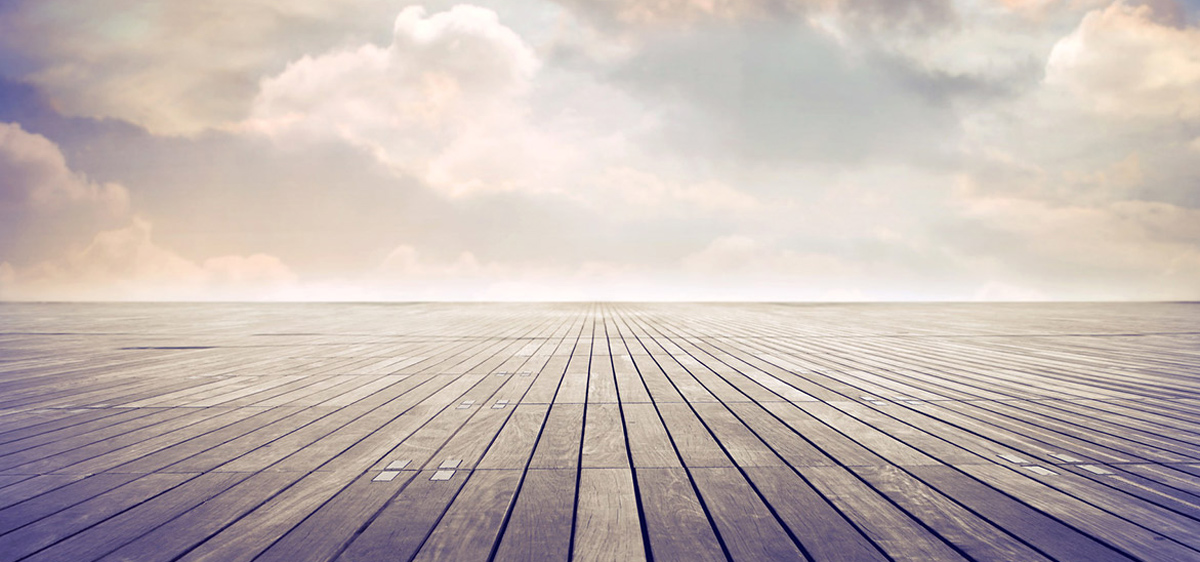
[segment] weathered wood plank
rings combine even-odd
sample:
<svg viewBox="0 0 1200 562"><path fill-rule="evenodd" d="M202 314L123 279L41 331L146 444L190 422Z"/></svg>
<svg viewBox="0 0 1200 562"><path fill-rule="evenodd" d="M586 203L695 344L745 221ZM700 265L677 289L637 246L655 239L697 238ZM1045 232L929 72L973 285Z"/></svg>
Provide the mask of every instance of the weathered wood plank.
<svg viewBox="0 0 1200 562"><path fill-rule="evenodd" d="M125 561L399 559L562 560L577 559L1099 560L1200 558L1194 523L1200 518L1200 333L1200 307L1181 303L1035 304L442 304L219 304L0 305L0 559Z"/></svg>
<svg viewBox="0 0 1200 562"><path fill-rule="evenodd" d="M630 561L645 560L646 556L641 531L641 523L631 470L626 468L584 468L580 470L578 500L576 508L572 560L589 561Z"/></svg>

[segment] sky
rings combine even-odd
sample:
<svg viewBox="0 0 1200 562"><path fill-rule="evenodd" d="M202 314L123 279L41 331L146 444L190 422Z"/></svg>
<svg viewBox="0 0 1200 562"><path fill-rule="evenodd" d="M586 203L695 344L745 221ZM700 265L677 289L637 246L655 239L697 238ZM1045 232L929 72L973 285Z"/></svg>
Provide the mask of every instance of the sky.
<svg viewBox="0 0 1200 562"><path fill-rule="evenodd" d="M881 301L1200 300L1200 0L477 0L471 3L376 0L4 0L0 2L0 300L696 300Z"/></svg>

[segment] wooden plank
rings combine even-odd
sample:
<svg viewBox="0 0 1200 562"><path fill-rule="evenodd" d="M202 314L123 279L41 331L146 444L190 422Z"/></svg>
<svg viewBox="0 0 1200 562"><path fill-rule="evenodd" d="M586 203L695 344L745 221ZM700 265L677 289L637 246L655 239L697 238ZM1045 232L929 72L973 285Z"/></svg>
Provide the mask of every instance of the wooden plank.
<svg viewBox="0 0 1200 562"><path fill-rule="evenodd" d="M759 405L739 403L728 406L750 430L791 466L795 467L818 466L834 466L834 461L793 429L777 419Z"/></svg>
<svg viewBox="0 0 1200 562"><path fill-rule="evenodd" d="M487 560L499 539L499 534L521 479L522 470L505 470L473 471L461 491L417 554L415 561L458 560Z"/></svg>
<svg viewBox="0 0 1200 562"><path fill-rule="evenodd" d="M586 409L581 458L582 468L629 468L628 452L626 447L624 426L619 405L606 403L590 403Z"/></svg>
<svg viewBox="0 0 1200 562"><path fill-rule="evenodd" d="M241 436L227 441L217 446L171 464L160 470L174 472L208 472L265 447L276 451L271 451L272 456L283 456L289 443L280 439L323 419L332 413L309 408L305 408L279 420L272 422Z"/></svg>
<svg viewBox="0 0 1200 562"><path fill-rule="evenodd" d="M61 540L25 559L30 562L55 562L65 560L93 560L111 552L171 519L206 501L244 479L248 475L211 473L198 476L166 492L68 538Z"/></svg>
<svg viewBox="0 0 1200 562"><path fill-rule="evenodd" d="M653 558L659 561L725 561L726 557L716 536L715 532L686 472L681 468L639 468L636 473L644 511L646 530Z"/></svg>
<svg viewBox="0 0 1200 562"><path fill-rule="evenodd" d="M500 409L489 408L485 405L478 410L446 443L433 457L433 461L440 459L451 458L461 460L460 468L473 469L497 437L502 427L510 416L511 412L508 408Z"/></svg>
<svg viewBox="0 0 1200 562"><path fill-rule="evenodd" d="M990 523L967 510L932 488L895 466L855 467L853 471L876 490L934 531L944 540L953 545L961 552L972 559L1015 560L1035 561L1048 559Z"/></svg>
<svg viewBox="0 0 1200 562"><path fill-rule="evenodd" d="M371 474L361 476L289 531L254 560L258 562L309 560L331 560L338 555L355 536L386 503L411 481L416 473L409 471L389 481L374 481Z"/></svg>
<svg viewBox="0 0 1200 562"><path fill-rule="evenodd" d="M479 469L522 469L528 464L538 437L547 418L549 407L543 404L522 404L516 407L478 465Z"/></svg>
<svg viewBox="0 0 1200 562"><path fill-rule="evenodd" d="M694 406L695 410L715 437L738 466L744 467L757 466L780 466L784 464L781 458L772 450L723 404L709 404L701 403Z"/></svg>
<svg viewBox="0 0 1200 562"><path fill-rule="evenodd" d="M649 355L641 355L635 354L631 356L652 399L655 403L684 402L683 397L667 377L665 373L655 360Z"/></svg>
<svg viewBox="0 0 1200 562"><path fill-rule="evenodd" d="M622 405L624 414L631 458L634 466L638 468L676 468L682 465L658 412L653 404L632 403Z"/></svg>
<svg viewBox="0 0 1200 562"><path fill-rule="evenodd" d="M891 558L898 560L965 560L963 556L940 539L932 534L916 520L890 503L881 495L860 481L845 469L830 467L810 467L803 473L820 493L831 500L838 509L857 522L864 533Z"/></svg>
<svg viewBox="0 0 1200 562"><path fill-rule="evenodd" d="M916 476L971 510L984 516L1006 531L1051 557L1062 560L1126 561L1128 557L1083 533L960 472L949 467L923 466L908 469Z"/></svg>
<svg viewBox="0 0 1200 562"><path fill-rule="evenodd" d="M521 561L526 562L561 562L569 559L577 473L576 469L532 469L527 471L507 525L501 538L494 560L501 562Z"/></svg>
<svg viewBox="0 0 1200 562"><path fill-rule="evenodd" d="M624 340L611 343L614 347L618 346L611 358L619 396L619 401L623 404L651 403L651 398L646 386L632 358L627 352Z"/></svg>
<svg viewBox="0 0 1200 562"><path fill-rule="evenodd" d="M347 478L341 474L314 472L306 475L298 481L188 552L178 560L186 562L214 561L231 562L247 562L255 558L347 485Z"/></svg>
<svg viewBox="0 0 1200 562"><path fill-rule="evenodd" d="M732 466L732 462L687 404L666 403L658 405L662 418L684 464L689 467L721 467Z"/></svg>
<svg viewBox="0 0 1200 562"><path fill-rule="evenodd" d="M295 412L294 408L279 407L263 410L254 409L245 412L251 416L214 430L180 441L133 460L108 468L109 471L137 473L145 473L157 471L189 458L203 453L227 442L244 436L269 424L287 417Z"/></svg>
<svg viewBox="0 0 1200 562"><path fill-rule="evenodd" d="M626 468L582 468L580 472L578 499L576 508L572 560L585 561L626 561L647 560L641 533L641 523L631 470Z"/></svg>
<svg viewBox="0 0 1200 562"><path fill-rule="evenodd" d="M879 465L886 462L882 458L846 436L832 429L791 403L768 403L760 404L794 431L811 442L825 454L835 459L842 465L861 466Z"/></svg>
<svg viewBox="0 0 1200 562"><path fill-rule="evenodd" d="M448 480L430 480L436 471L426 470L417 473L412 480L353 540L336 560L348 562L372 562L380 560L409 560L414 557L465 482L469 471L458 471Z"/></svg>
<svg viewBox="0 0 1200 562"><path fill-rule="evenodd" d="M1071 560L1188 559L1200 552L1193 528L1200 513L1200 384L1192 377L1200 366L1200 307L1178 304L624 304L418 304L0 305L0 538L31 559L182 560L390 558L561 560L606 555L672 560L796 558L815 560L1038 559ZM134 493L147 474L168 480Z"/></svg>
<svg viewBox="0 0 1200 562"><path fill-rule="evenodd" d="M804 402L795 404L801 409L859 443L872 452L899 466L939 465L937 460L924 453L913 448L891 436L852 417L837 409L831 403Z"/></svg>
<svg viewBox="0 0 1200 562"><path fill-rule="evenodd" d="M27 486L11 487L11 496L6 488L3 498L6 505L0 512L0 534L7 533L29 523L54 514L135 480L141 475L101 474L86 477L74 476L45 475L29 480Z"/></svg>
<svg viewBox="0 0 1200 562"><path fill-rule="evenodd" d="M0 510L20 502L25 501L87 477L82 475L49 474L51 475L8 475L5 479L17 479L18 481L9 484L0 489Z"/></svg>
<svg viewBox="0 0 1200 562"><path fill-rule="evenodd" d="M77 473L87 474L111 470L174 446L217 432L258 413L249 409L217 411L216 415L176 428L164 427L159 435L113 450L97 454L83 461L74 463L62 469Z"/></svg>
<svg viewBox="0 0 1200 562"><path fill-rule="evenodd" d="M530 468L544 469L561 468L577 468L579 461L583 426L584 408L583 404L555 403L550 409L544 428L535 448L530 464Z"/></svg>
<svg viewBox="0 0 1200 562"><path fill-rule="evenodd" d="M1166 540L1158 533L1145 529L1038 482L1031 478L997 465L964 465L962 469L982 481L1110 545L1135 558L1161 560L1188 559L1196 556L1196 551L1174 541Z"/></svg>
<svg viewBox="0 0 1200 562"><path fill-rule="evenodd" d="M807 482L788 467L747 467L746 474L767 503L812 560L853 562L862 561L882 561L887 559L854 524L825 499Z"/></svg>
<svg viewBox="0 0 1200 562"><path fill-rule="evenodd" d="M13 560L24 558L141 503L146 501L194 477L196 475L168 474L150 474L117 487L102 494L6 533L0 537L0 550L8 559Z"/></svg>
<svg viewBox="0 0 1200 562"><path fill-rule="evenodd" d="M562 380L569 357L554 356L545 364L539 372L535 374L535 378L522 401L526 403L540 403L547 404L553 402Z"/></svg>
<svg viewBox="0 0 1200 562"><path fill-rule="evenodd" d="M737 469L729 468L696 468L689 471L731 557L736 560L805 560L805 556L778 521Z"/></svg>
<svg viewBox="0 0 1200 562"><path fill-rule="evenodd" d="M588 404L614 404L618 402L618 395L615 376L607 338L601 332L593 340L592 352L588 367L587 398Z"/></svg>
<svg viewBox="0 0 1200 562"><path fill-rule="evenodd" d="M225 492L110 553L100 559L109 562L163 562L175 560L212 537L291 485L303 475L284 473L256 473Z"/></svg>

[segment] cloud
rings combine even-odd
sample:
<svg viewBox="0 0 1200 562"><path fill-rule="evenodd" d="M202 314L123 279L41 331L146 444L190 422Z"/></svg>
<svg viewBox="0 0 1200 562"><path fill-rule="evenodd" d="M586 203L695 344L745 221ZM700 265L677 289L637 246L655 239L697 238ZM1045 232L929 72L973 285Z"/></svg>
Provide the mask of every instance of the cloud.
<svg viewBox="0 0 1200 562"><path fill-rule="evenodd" d="M26 206L41 212L61 211L74 207L86 207L101 215L120 217L127 213L129 205L129 192L117 183L96 183L69 169L64 156L58 146L44 136L27 132L17 123L0 123L0 177L4 178L0 185L0 204L7 206Z"/></svg>
<svg viewBox="0 0 1200 562"><path fill-rule="evenodd" d="M595 20L602 25L648 27L721 21L783 19L802 20L808 18L839 18L853 25L869 27L937 26L954 18L953 4L945 0L661 0L558 0L564 5Z"/></svg>
<svg viewBox="0 0 1200 562"><path fill-rule="evenodd" d="M500 300L511 301L598 300L647 298L647 272L627 264L582 259L574 263L538 260L504 262L479 259L469 251L460 252L454 259L442 260L426 257L414 245L402 244L392 250L371 278L359 280L356 285L371 298L389 300ZM670 293L660 293L655 299Z"/></svg>
<svg viewBox="0 0 1200 562"><path fill-rule="evenodd" d="M250 116L236 130L269 136L282 146L336 140L358 147L401 176L414 178L448 198L466 198L499 193L541 194L602 203L618 199L629 189L606 181L610 168L626 169L644 159L637 147L637 138L658 125L653 111L631 100L631 95L599 78L559 67L544 75L545 64L526 41L502 23L495 11L461 4L447 11L430 14L420 7L405 8L395 19L391 43L383 47L372 44L296 59L280 74L263 79ZM700 181L686 188L661 188L698 201L700 190L712 195L718 188Z"/></svg>
<svg viewBox="0 0 1200 562"><path fill-rule="evenodd" d="M827 301L906 300L929 298L933 293L911 284L913 273L903 264L888 263L863 257L845 249L824 251L800 247L793 249L781 241L757 238L741 234L717 236L704 247L682 258L679 264L682 274L676 283L684 293L703 300L776 300Z"/></svg>
<svg viewBox="0 0 1200 562"><path fill-rule="evenodd" d="M1099 299L1192 299L1200 279L1200 211L1159 202L1121 201L1090 205L1071 204L1061 205L1022 198L996 197L962 200L964 225L947 235L982 275L1004 277L1004 281L1031 288L1054 298Z"/></svg>
<svg viewBox="0 0 1200 562"><path fill-rule="evenodd" d="M1160 12L1149 4L1137 5L1119 1L1103 9L1088 13L1075 31L1056 44L1046 65L1046 85L1064 90L1088 108L1097 112L1127 118L1145 117L1194 121L1200 118L1200 28L1181 26L1174 16L1164 22L1159 18Z"/></svg>
<svg viewBox="0 0 1200 562"><path fill-rule="evenodd" d="M1189 146L1200 133L1200 28L1190 25L1161 2L1142 3L1116 2L1085 14L1053 44L1045 60L1043 79L1020 95L982 107L964 116L964 167L979 195L1005 193L1030 198L1077 204L1133 200L1154 201L1186 206L1200 204L1193 187L1200 169Z"/></svg>
<svg viewBox="0 0 1200 562"><path fill-rule="evenodd" d="M123 299L142 300L188 298L250 298L267 295L276 288L294 283L296 278L278 258L262 254L217 256L196 263L152 242L150 221L131 215L129 190L116 183L96 183L70 168L59 146L44 136L27 132L17 124L0 123L0 216L5 219L0 227L0 299Z"/></svg>
<svg viewBox="0 0 1200 562"><path fill-rule="evenodd" d="M1044 78L1019 96L981 108L965 118L962 168L957 189L938 225L949 252L985 283L976 297L1005 298L1010 287L1013 298L1135 299L1192 299L1200 285L1200 232L1193 226L1200 217L1200 198L1194 188L1200 176L1200 164L1190 146L1200 130L1200 29L1187 24L1170 2L1117 2L1085 13L1053 43L1045 60Z"/></svg>
<svg viewBox="0 0 1200 562"><path fill-rule="evenodd" d="M665 179L655 174L642 170L625 167L614 167L606 170L594 178L594 185L607 205L603 208L608 212L637 215L649 212L659 216L666 214L679 214L690 215L695 213L742 214L753 212L762 204L754 197L715 180L687 183Z"/></svg>
<svg viewBox="0 0 1200 562"><path fill-rule="evenodd" d="M359 0L214 0L202 3L165 1L130 3L123 0L99 0L83 3L66 0L13 0L0 12L0 45L18 60L12 73L42 88L65 115L122 119L160 135L196 135L208 129L243 118L256 91L259 77L312 49L327 49L369 32L370 26L395 9L386 3Z"/></svg>
<svg viewBox="0 0 1200 562"><path fill-rule="evenodd" d="M6 299L25 300L253 300L282 296L296 284L297 278L277 257L261 254L246 256L232 255L209 258L198 263L187 259L153 242L151 223L142 219L134 219L128 227L98 232L88 245L24 268L15 268L6 261L0 281L0 296Z"/></svg>
<svg viewBox="0 0 1200 562"><path fill-rule="evenodd" d="M17 123L0 123L0 255L9 259L26 260L49 252L60 251L72 244L87 239L98 229L113 227L128 220L130 197L128 190L120 184L95 182L69 168L65 157L57 145L42 135L27 132Z"/></svg>
<svg viewBox="0 0 1200 562"><path fill-rule="evenodd" d="M716 238L705 248L684 258L682 264L685 270L710 276L752 279L756 277L803 278L845 277L862 271L860 264L852 263L833 255L811 252L797 252L792 250L776 248L771 244L743 235L729 235Z"/></svg>
<svg viewBox="0 0 1200 562"><path fill-rule="evenodd" d="M432 262L422 259L417 249L410 245L404 244L393 249L384 260L380 267L380 273L384 278L400 280L442 280L469 277L479 277L506 273L501 266L494 264L482 265L471 252L462 252L455 261L444 263Z"/></svg>
<svg viewBox="0 0 1200 562"><path fill-rule="evenodd" d="M293 61L281 74L264 79L243 130L263 133L284 141L308 138L337 138L367 150L383 162L456 195L482 190L539 189L529 171L550 165L564 151L543 132L526 124L522 98L541 64L531 48L490 10L461 4L447 11L427 16L422 7L405 8L396 18L391 44L383 48L372 44Z"/></svg>
<svg viewBox="0 0 1200 562"><path fill-rule="evenodd" d="M663 125L651 146L662 152L704 160L716 167L735 167L741 171L852 165L883 161L934 160L945 157L957 139L957 117L950 99L961 85L906 68L904 60L857 53L818 31L777 23L747 27L717 26L693 32L655 35L613 72L615 79L632 92L663 107Z"/></svg>
<svg viewBox="0 0 1200 562"><path fill-rule="evenodd" d="M1051 300L1042 292L1036 289L1018 286L996 281L989 281L977 289L971 300L986 302L1034 302Z"/></svg>
<svg viewBox="0 0 1200 562"><path fill-rule="evenodd" d="M537 1L420 9L385 3L270 0L142 3L98 0L68 11L63 0L42 0L45 10L20 0L0 16L0 72L37 84L4 109L15 123L0 130L0 191L0 285L13 298L505 298L993 299L1195 297L1200 278L1195 263L1200 139L1196 102L1195 23L1154 3L1041 2L673 0L654 2Z"/></svg>

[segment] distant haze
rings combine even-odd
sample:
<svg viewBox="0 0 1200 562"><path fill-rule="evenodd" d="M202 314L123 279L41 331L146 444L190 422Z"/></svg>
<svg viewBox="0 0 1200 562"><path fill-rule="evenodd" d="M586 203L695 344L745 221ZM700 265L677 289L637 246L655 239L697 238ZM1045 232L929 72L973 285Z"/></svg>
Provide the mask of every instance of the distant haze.
<svg viewBox="0 0 1200 562"><path fill-rule="evenodd" d="M465 3L356 0L90 0L11 0L0 5L0 300L1200 300L1200 0L513 0Z"/></svg>

